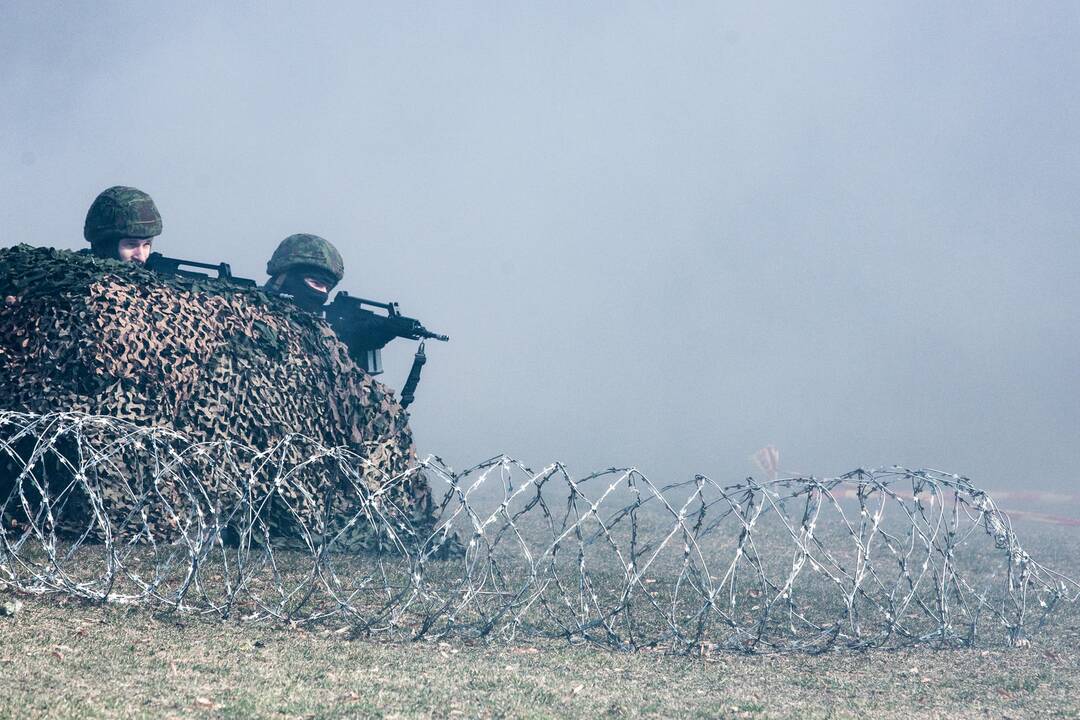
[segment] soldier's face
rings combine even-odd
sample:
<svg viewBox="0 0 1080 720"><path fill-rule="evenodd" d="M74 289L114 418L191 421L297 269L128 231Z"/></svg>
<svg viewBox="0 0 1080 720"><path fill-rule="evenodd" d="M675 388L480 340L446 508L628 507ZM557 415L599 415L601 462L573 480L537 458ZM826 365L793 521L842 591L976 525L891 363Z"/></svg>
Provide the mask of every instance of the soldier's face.
<svg viewBox="0 0 1080 720"><path fill-rule="evenodd" d="M153 238L123 238L118 241L117 253L120 260L124 262L133 262L141 264L145 263L151 252L152 242Z"/></svg>

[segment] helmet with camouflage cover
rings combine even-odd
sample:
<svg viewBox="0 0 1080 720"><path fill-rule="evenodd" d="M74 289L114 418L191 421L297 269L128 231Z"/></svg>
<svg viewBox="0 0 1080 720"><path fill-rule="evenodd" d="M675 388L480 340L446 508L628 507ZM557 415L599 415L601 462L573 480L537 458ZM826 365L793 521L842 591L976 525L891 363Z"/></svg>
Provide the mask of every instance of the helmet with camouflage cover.
<svg viewBox="0 0 1080 720"><path fill-rule="evenodd" d="M162 220L157 208L149 195L135 188L123 186L115 186L107 189L98 195L90 207L84 225L84 238L93 244L118 240L122 238L152 238L162 233Z"/></svg>
<svg viewBox="0 0 1080 720"><path fill-rule="evenodd" d="M277 276L299 267L317 268L324 271L333 277L335 284L343 279L344 265L341 255L335 247L323 238L312 234L294 234L284 239L274 252L267 266L267 275Z"/></svg>

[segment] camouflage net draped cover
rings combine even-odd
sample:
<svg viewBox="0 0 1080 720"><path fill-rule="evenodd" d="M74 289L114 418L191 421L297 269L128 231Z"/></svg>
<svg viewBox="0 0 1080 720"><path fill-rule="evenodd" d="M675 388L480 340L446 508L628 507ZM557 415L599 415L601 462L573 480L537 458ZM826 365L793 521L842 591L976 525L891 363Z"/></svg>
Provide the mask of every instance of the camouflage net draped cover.
<svg viewBox="0 0 1080 720"><path fill-rule="evenodd" d="M368 459L296 434L259 449L226 440L198 441L172 430L79 413L25 414L0 411L0 454L18 469L15 484L0 499L0 513L10 520L0 532L0 590L69 596L250 620L270 619L383 639L549 637L628 650L654 648L679 653L817 651L835 647L1018 645L1065 600L1076 600L1080 585L1040 564L1023 549L1007 515L966 478L930 470L857 470L837 478L795 477L725 486L703 477L661 487L633 468L613 468L577 478L557 463L535 471L503 455L458 473L431 458L370 488ZM290 488L330 469L349 486L358 502L347 524L388 540L380 553L344 551L292 497ZM94 476L131 463L148 469L152 477L136 503L172 518L179 533L169 542L138 542L155 511L118 516ZM437 497L433 526L423 533L396 501L419 473L428 476ZM281 504L304 541L296 548L275 547L261 508ZM73 497L84 497L97 509L76 532L58 533L53 520ZM155 491L164 485L175 489L175 503ZM456 536L462 552L447 552Z"/></svg>
<svg viewBox="0 0 1080 720"><path fill-rule="evenodd" d="M268 447L293 432L325 446L348 448L366 461L363 482L373 489L416 462L407 416L389 390L356 367L327 324L282 299L209 279L162 278L139 267L65 251L19 246L0 250L0 409L27 412L73 411L104 415L144 425L181 429L192 443L229 440L253 447ZM76 492L53 522L80 528L94 511L109 513L116 531L127 528L126 519L137 513L143 520L143 539L170 540L182 533L181 525L189 520L165 509L185 507L179 489L154 477L154 469L137 464L96 468L87 482L94 483L94 492ZM260 509L275 539L299 539L297 519L356 548L383 542L363 532L352 538L340 533L342 519L353 516L357 503L351 484L326 467L286 486L276 504ZM420 521L429 510L430 494L422 475L396 488L395 502ZM12 479L10 461L0 467L0 495ZM211 502L223 491L210 480L202 488ZM301 462L305 451L297 445L283 462ZM144 502L145 493L153 491L159 502ZM95 508L95 491L108 503ZM255 485L270 478L254 476ZM73 445L63 452L78 453Z"/></svg>

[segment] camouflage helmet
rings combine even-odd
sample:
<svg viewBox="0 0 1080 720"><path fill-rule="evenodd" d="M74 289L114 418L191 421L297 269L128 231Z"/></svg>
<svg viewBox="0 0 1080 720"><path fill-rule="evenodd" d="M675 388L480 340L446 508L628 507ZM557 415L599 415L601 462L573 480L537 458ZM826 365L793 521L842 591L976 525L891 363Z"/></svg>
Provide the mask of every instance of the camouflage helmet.
<svg viewBox="0 0 1080 720"><path fill-rule="evenodd" d="M302 266L318 268L327 272L339 283L344 276L344 268L342 257L336 248L323 238L310 234L294 234L284 239L274 252L267 265L267 275L276 276L285 273L294 268Z"/></svg>
<svg viewBox="0 0 1080 720"><path fill-rule="evenodd" d="M98 195L90 207L84 225L84 236L87 241L94 243L115 240L122 238L152 238L162 233L162 221L159 212L150 196L136 188L121 186L115 186L107 189Z"/></svg>

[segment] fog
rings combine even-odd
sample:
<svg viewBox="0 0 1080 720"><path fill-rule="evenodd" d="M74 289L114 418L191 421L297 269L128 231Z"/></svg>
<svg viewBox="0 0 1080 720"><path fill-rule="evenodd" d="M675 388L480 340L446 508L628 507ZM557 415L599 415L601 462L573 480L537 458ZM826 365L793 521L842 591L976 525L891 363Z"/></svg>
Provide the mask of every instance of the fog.
<svg viewBox="0 0 1080 720"><path fill-rule="evenodd" d="M734 482L755 471L749 457L762 445L776 445L786 471L825 474L892 463L962 472L986 487L1070 487L1080 460L1080 348L1074 311L1080 297L1080 10L1075 3L614 3L305 5L8 2L0 6L0 246L22 242L80 249L85 211L97 193L111 184L134 185L152 194L165 219L156 249L173 256L232 264L235 274L265 280L265 263L279 239L296 232L320 233L342 250L350 294L400 301L403 311L452 339L432 344L411 420L419 448L461 467L502 451L535 465L561 459L579 473L612 465L635 465L660 480L684 479L697 472ZM400 389L416 344L400 340L385 352L386 382Z"/></svg>

